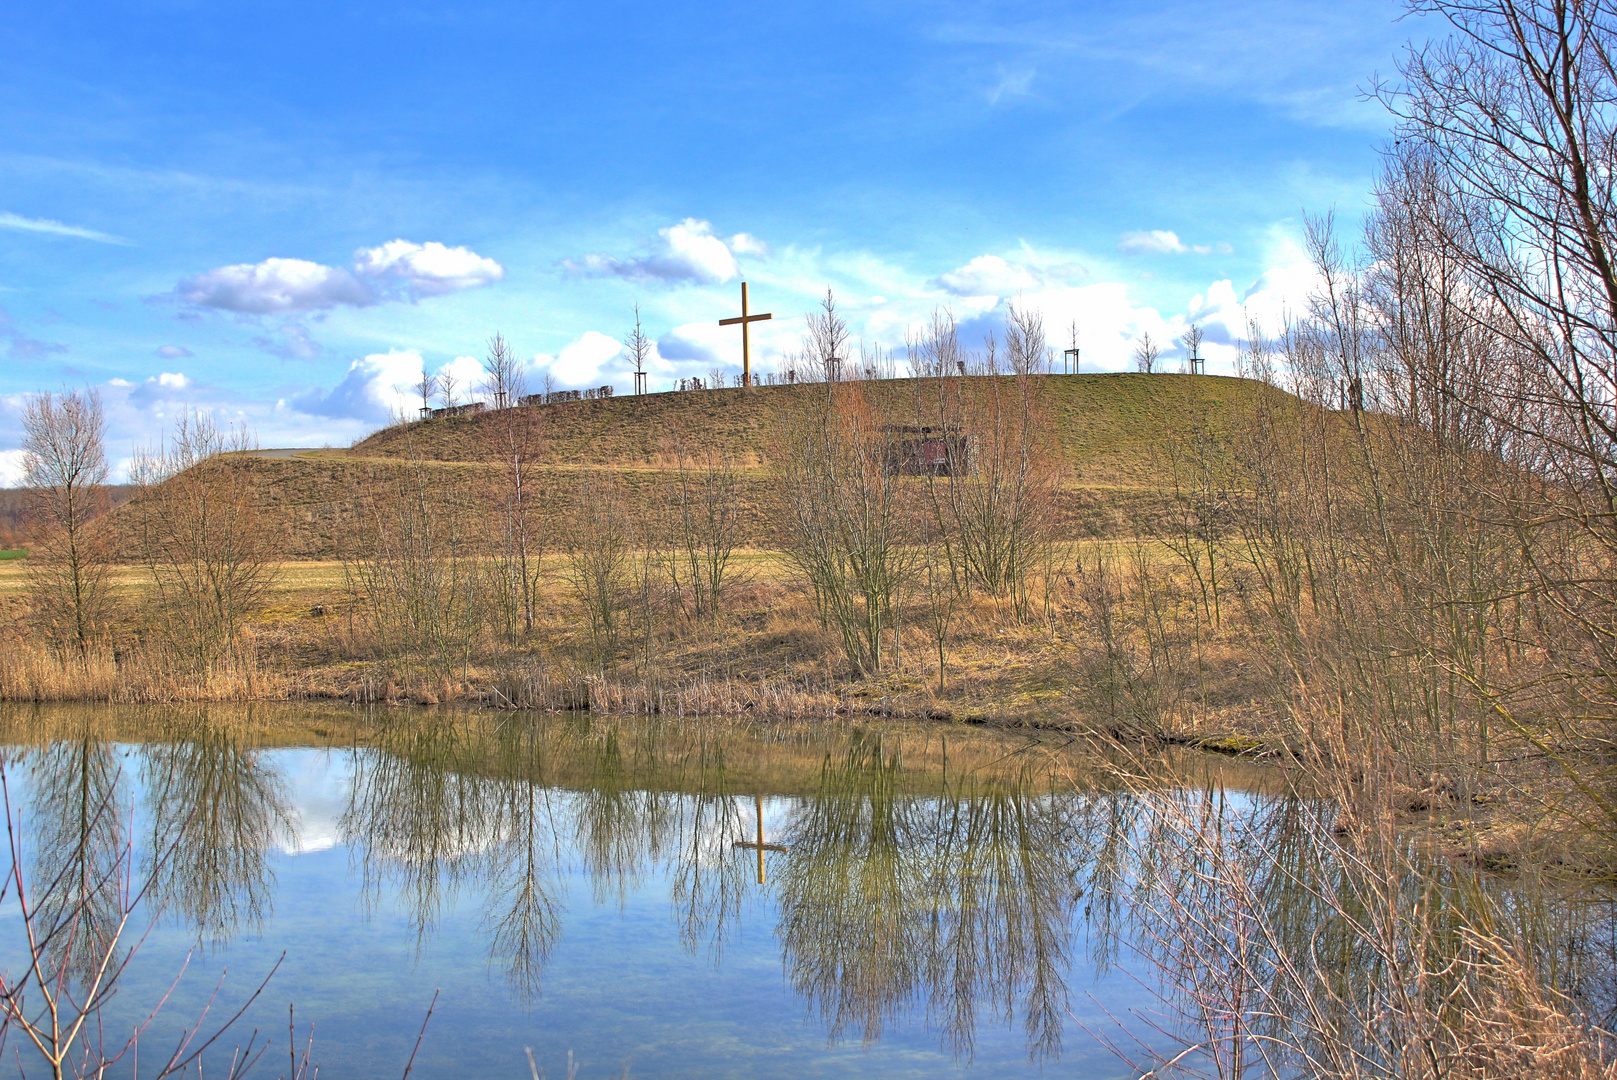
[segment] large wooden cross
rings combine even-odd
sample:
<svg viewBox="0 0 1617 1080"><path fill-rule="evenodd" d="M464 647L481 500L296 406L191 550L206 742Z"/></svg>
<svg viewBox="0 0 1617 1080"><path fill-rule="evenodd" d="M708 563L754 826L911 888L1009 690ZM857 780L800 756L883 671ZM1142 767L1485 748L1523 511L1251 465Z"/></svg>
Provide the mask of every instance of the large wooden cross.
<svg viewBox="0 0 1617 1080"><path fill-rule="evenodd" d="M757 842L741 841L734 841L734 848L755 848L757 852L757 881L760 886L766 884L765 851L788 852L788 847L778 844L765 843L762 798L760 794L755 796L757 819Z"/></svg>
<svg viewBox="0 0 1617 1080"><path fill-rule="evenodd" d="M772 319L772 313L748 314L748 286L744 280L741 284L741 307L742 313L740 317L720 320L719 325L724 326L739 324L741 326L743 353L743 386L750 386L750 352L749 325L753 322Z"/></svg>

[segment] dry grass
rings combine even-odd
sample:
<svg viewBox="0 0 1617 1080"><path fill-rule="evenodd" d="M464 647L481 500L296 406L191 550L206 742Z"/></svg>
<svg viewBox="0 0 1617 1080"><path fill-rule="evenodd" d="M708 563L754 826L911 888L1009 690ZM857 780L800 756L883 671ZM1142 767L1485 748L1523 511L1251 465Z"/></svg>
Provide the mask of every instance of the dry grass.
<svg viewBox="0 0 1617 1080"><path fill-rule="evenodd" d="M166 704L180 702L228 702L283 697L287 689L287 679L270 675L260 665L249 643L234 656L199 673L188 672L161 653L150 649L121 654L105 647L93 648L85 655L66 654L27 642L13 642L0 651L0 700L19 702L99 702L125 704Z"/></svg>

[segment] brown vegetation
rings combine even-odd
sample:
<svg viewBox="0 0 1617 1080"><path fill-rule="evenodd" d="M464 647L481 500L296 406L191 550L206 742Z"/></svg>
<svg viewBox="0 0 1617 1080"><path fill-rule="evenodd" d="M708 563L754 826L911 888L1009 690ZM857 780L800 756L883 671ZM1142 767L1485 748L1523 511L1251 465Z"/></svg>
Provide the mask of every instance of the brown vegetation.
<svg viewBox="0 0 1617 1080"><path fill-rule="evenodd" d="M244 626L276 596L259 482L284 464L225 459L212 432L189 428L116 524L148 571L140 624L108 652L75 630L76 656L41 640L0 651L0 696L137 698L243 678L253 693L346 695L355 700L648 711L955 715L1062 724L1134 742L1201 742L1295 762L1332 795L1345 842L1346 891L1287 881L1398 974L1359 999L1262 922L1252 854L1214 847L1203 805L1164 809L1161 838L1195 848L1208 870L1160 893L1160 957L1209 1035L1210 1072L1241 1076L1259 1042L1329 1075L1597 1075L1601 1067L1575 1017L1535 979L1530 948L1475 912L1442 929L1402 916L1410 864L1397 828L1435 820L1426 845L1484 868L1538 864L1591 881L1617 877L1610 841L1617 818L1617 272L1610 257L1613 170L1600 163L1611 148L1612 30L1580 7L1498 1L1446 8L1457 40L1411 55L1392 106L1404 120L1358 255L1343 254L1327 220L1310 229L1321 289L1275 340L1251 329L1242 382L1158 375L1058 379L1043 375L1043 328L1013 308L1002 373L997 343L968 353L942 315L912 345L916 379L880 379L884 356L854 364L831 297L812 318L798 385L521 407L392 427L356 447L354 458L299 463L346 477L346 498L317 512L346 569L341 599L317 598L312 617L262 616L254 653ZM63 618L60 566L58 557L29 564L46 618ZM895 461L904 426L943 448L919 471ZM1424 951L1440 929L1462 942L1440 974ZM1282 1037L1249 1025L1251 1010L1292 1025ZM1443 986L1443 1006L1397 988ZM1134 389L1109 410L1088 407L1118 387Z"/></svg>
<svg viewBox="0 0 1617 1080"><path fill-rule="evenodd" d="M105 509L107 468L103 444L104 418L99 397L93 392L55 396L47 393L30 399L24 413L25 484L33 497L33 517L38 533L30 576L35 630L53 645L83 653L105 631L112 602L108 571L112 556L103 537L92 532L90 523Z"/></svg>

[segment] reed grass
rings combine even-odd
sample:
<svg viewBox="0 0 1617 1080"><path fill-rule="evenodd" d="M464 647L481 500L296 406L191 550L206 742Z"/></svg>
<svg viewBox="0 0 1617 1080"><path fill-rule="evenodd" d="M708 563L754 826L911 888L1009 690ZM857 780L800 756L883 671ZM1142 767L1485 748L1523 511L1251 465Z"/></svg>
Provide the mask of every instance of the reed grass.
<svg viewBox="0 0 1617 1080"><path fill-rule="evenodd" d="M119 652L107 646L94 646L82 653L58 650L27 641L11 641L0 652L0 700L18 702L95 702L121 704L170 704L182 702L230 702L287 697L291 681L262 667L251 648L238 648L233 654L200 670L191 669L158 648Z"/></svg>

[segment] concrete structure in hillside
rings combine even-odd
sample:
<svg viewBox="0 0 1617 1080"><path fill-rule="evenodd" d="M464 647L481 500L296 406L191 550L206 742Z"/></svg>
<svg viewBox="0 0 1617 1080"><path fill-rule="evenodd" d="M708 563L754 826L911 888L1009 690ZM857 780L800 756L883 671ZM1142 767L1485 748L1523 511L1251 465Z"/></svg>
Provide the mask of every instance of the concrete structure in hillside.
<svg viewBox="0 0 1617 1080"><path fill-rule="evenodd" d="M884 463L885 470L891 475L916 475L949 476L970 475L974 466L974 438L956 425L932 426L889 425L882 428L887 441Z"/></svg>

